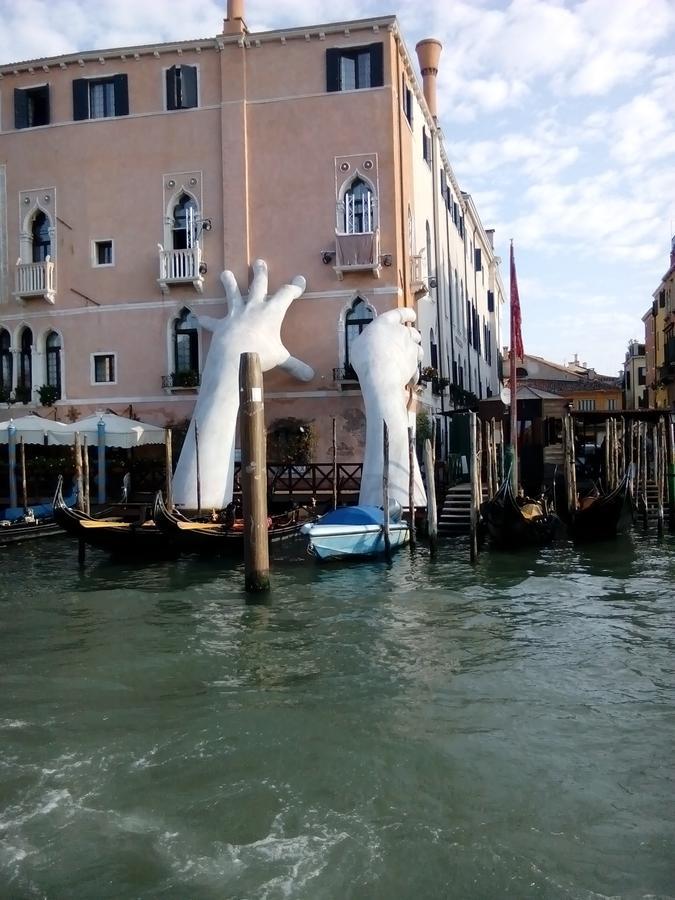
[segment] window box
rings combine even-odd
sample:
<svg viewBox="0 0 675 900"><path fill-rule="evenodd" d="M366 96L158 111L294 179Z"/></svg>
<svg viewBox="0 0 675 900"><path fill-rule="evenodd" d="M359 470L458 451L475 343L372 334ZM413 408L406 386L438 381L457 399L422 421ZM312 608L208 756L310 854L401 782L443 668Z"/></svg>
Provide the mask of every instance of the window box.
<svg viewBox="0 0 675 900"><path fill-rule="evenodd" d="M43 299L54 305L55 300L55 264L48 255L44 261L27 263L22 263L19 258L16 266L14 295L21 300L36 298Z"/></svg>
<svg viewBox="0 0 675 900"><path fill-rule="evenodd" d="M194 392L200 385L200 373L195 371L184 371L180 372L173 372L170 374L162 377L162 388L168 392L185 391L189 391Z"/></svg>
<svg viewBox="0 0 675 900"><path fill-rule="evenodd" d="M429 292L429 288L425 279L426 269L424 259L422 254L410 256L410 287L413 294L423 296Z"/></svg>

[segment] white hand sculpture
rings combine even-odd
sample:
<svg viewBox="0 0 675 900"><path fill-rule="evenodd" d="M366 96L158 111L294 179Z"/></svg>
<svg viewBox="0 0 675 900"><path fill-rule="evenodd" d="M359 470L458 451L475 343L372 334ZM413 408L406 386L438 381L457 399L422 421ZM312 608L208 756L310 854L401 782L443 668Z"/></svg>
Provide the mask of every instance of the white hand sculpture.
<svg viewBox="0 0 675 900"><path fill-rule="evenodd" d="M313 369L290 355L282 342L280 332L284 317L293 300L301 296L306 286L305 279L299 275L267 299L268 275L266 262L259 259L253 263L253 278L247 298L242 297L232 272L224 271L221 276L228 304L228 314L222 319L199 316L199 324L212 332L211 344L203 369L199 395L173 479L173 501L178 507L197 508L197 458L195 442L195 422L198 427L198 436L201 504L203 508L224 508L232 499L234 468L234 447L239 400L238 379L240 354L253 351L259 354L263 372L279 366L304 382L314 378Z"/></svg>
<svg viewBox="0 0 675 900"><path fill-rule="evenodd" d="M389 433L389 497L407 508L409 500L408 416L406 386L417 381L419 363L423 357L420 332L405 324L416 322L414 309L400 308L382 314L363 330L350 349L350 361L358 375L364 401L366 418L366 443L359 501L363 505L382 506L383 440L383 420L387 422ZM415 455L415 505L426 506L426 495Z"/></svg>

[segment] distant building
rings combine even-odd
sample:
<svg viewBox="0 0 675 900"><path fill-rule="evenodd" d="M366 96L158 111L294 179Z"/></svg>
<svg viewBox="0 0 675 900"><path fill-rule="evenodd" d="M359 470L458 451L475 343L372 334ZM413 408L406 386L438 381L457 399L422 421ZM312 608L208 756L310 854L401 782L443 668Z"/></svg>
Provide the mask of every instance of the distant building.
<svg viewBox="0 0 675 900"><path fill-rule="evenodd" d="M625 409L631 410L646 407L648 404L647 400L646 349L645 344L632 339L628 346L624 362L623 385L623 404Z"/></svg>
<svg viewBox="0 0 675 900"><path fill-rule="evenodd" d="M647 377L649 389L649 405L656 408L669 408L675 411L675 235L671 242L670 265L653 294L652 304L643 317L645 324L645 341L647 348Z"/></svg>
<svg viewBox="0 0 675 900"><path fill-rule="evenodd" d="M307 277L307 292L290 307L282 333L288 350L316 369L314 381L302 385L280 370L265 376L267 425L292 420L312 425L317 460L329 457L332 416L337 417L340 459L361 458L364 437L362 399L350 361L350 342L375 316L395 307L415 308L425 353L421 406L445 424L441 413L472 394L481 398L499 394L500 311L505 297L491 231L484 228L471 197L461 190L447 156L436 112L436 80L441 46L436 40L421 41L417 48L423 83L420 87L395 16L252 33L243 24L243 3L230 0L222 33L210 38L79 53L0 66L0 418L10 418L13 403L31 408L53 399L60 417L107 407L123 413L130 405L141 418L160 424L182 421L191 414L210 337L196 317L226 314L220 270L231 269L246 292L251 261L260 256L268 262L272 290L301 273Z"/></svg>
<svg viewBox="0 0 675 900"><path fill-rule="evenodd" d="M580 364L576 355L573 361L565 365L558 364L537 356L526 354L517 367L518 384L534 388L564 397L571 403L574 410L583 411L605 410L612 411L621 409L623 405L622 378L600 375L584 364ZM504 350L504 371L508 371L507 361L508 353Z"/></svg>

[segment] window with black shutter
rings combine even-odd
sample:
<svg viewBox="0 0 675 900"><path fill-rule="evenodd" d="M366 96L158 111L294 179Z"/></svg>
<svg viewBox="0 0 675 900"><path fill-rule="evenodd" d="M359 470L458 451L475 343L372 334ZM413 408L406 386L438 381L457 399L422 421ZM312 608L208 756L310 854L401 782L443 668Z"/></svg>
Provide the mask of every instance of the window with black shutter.
<svg viewBox="0 0 675 900"><path fill-rule="evenodd" d="M494 304L494 292L488 289L487 294L487 304L489 312L494 312L495 307Z"/></svg>
<svg viewBox="0 0 675 900"><path fill-rule="evenodd" d="M111 117L128 115L129 111L127 74L119 74L101 79L74 79L73 84L73 119L80 120Z"/></svg>
<svg viewBox="0 0 675 900"><path fill-rule="evenodd" d="M20 129L36 127L50 124L50 107L49 86L48 84L30 88L16 88L14 92L15 128Z"/></svg>
<svg viewBox="0 0 675 900"><path fill-rule="evenodd" d="M431 141L429 135L424 127L423 132L423 157L425 161L429 164L431 164Z"/></svg>
<svg viewBox="0 0 675 900"><path fill-rule="evenodd" d="M383 86L384 82L383 73L383 46L381 42L361 47L344 49L338 48L329 48L326 53L327 91L332 92L345 91Z"/></svg>
<svg viewBox="0 0 675 900"><path fill-rule="evenodd" d="M474 254L475 270L477 272L482 271L482 254L480 248L475 248Z"/></svg>
<svg viewBox="0 0 675 900"><path fill-rule="evenodd" d="M181 65L175 65L166 70L166 110L171 110L193 108L198 106L197 85L197 66Z"/></svg>
<svg viewBox="0 0 675 900"><path fill-rule="evenodd" d="M413 95L411 90L406 83L405 74L402 77L402 97L404 112L409 123L412 127L413 119Z"/></svg>

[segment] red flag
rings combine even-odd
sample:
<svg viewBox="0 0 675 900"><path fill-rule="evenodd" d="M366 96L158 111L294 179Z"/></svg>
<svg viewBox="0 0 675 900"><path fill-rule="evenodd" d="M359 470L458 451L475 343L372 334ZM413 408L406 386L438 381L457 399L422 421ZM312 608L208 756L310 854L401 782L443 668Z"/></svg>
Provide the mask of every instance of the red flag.
<svg viewBox="0 0 675 900"><path fill-rule="evenodd" d="M513 244L511 242L510 253L510 330L511 348L514 352L516 357L522 359L524 355L521 327L522 322L519 296L516 273Z"/></svg>

